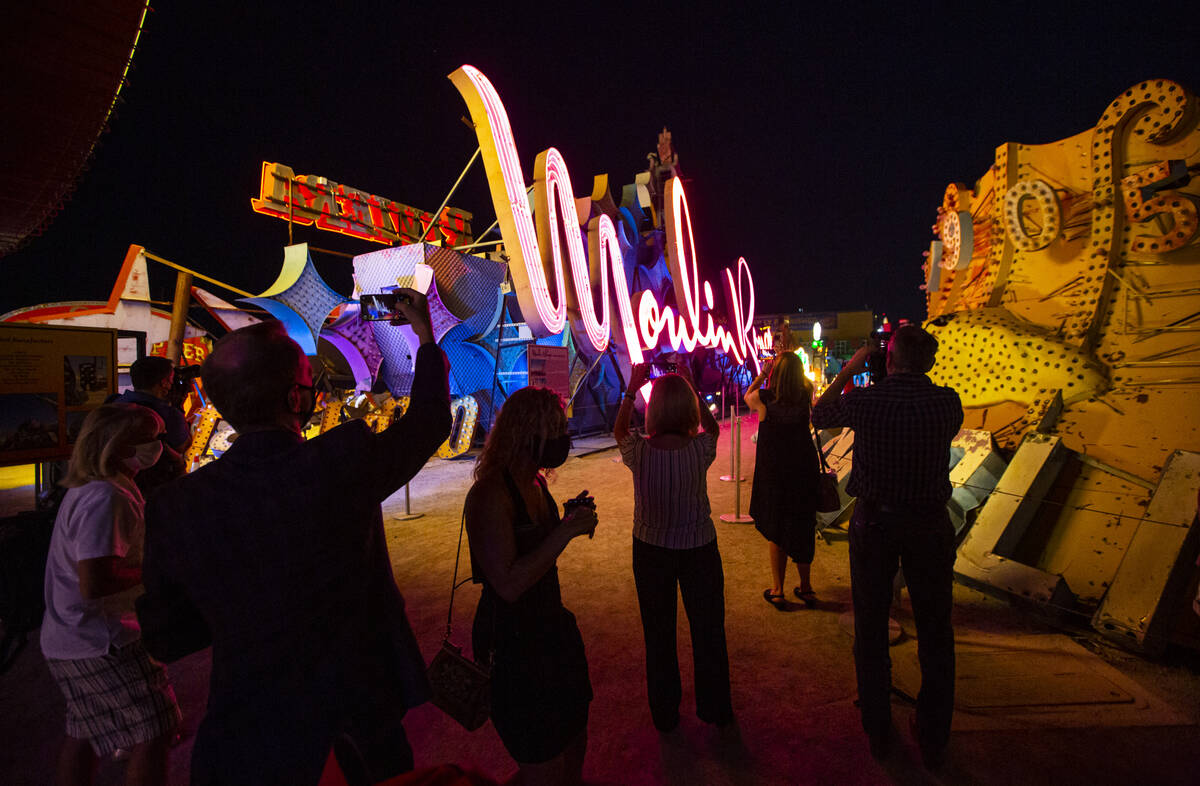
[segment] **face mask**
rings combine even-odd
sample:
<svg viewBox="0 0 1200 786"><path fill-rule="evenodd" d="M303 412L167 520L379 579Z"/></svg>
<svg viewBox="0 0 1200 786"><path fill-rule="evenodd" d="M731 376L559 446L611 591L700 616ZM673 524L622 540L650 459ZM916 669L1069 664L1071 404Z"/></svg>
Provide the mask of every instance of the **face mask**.
<svg viewBox="0 0 1200 786"><path fill-rule="evenodd" d="M567 433L563 435L547 439L543 444L541 456L538 465L543 468L554 468L563 464L567 459L571 445L571 441Z"/></svg>
<svg viewBox="0 0 1200 786"><path fill-rule="evenodd" d="M300 413L301 417L301 425L302 429L307 427L315 411L316 405L316 397L315 392L310 390L309 393L309 405L304 411Z"/></svg>
<svg viewBox="0 0 1200 786"><path fill-rule="evenodd" d="M307 391L309 398L309 402L307 407L295 412L300 420L300 425L302 430L306 428L316 408L316 392L312 387L300 384L296 384L298 388L303 391Z"/></svg>
<svg viewBox="0 0 1200 786"><path fill-rule="evenodd" d="M142 443L134 446L134 455L123 460L124 466L134 472L145 470L155 465L161 456L163 446L160 441L156 440L150 442Z"/></svg>

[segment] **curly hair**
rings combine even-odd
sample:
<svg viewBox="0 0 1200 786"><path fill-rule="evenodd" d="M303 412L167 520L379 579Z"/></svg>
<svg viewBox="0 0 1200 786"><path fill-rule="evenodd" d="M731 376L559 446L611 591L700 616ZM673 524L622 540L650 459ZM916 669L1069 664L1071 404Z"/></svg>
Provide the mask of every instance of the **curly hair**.
<svg viewBox="0 0 1200 786"><path fill-rule="evenodd" d="M525 387L514 392L506 399L489 434L475 467L474 476L476 480L495 475L514 465L536 462L540 458L545 441L566 431L566 418L561 397L554 391L539 387Z"/></svg>
<svg viewBox="0 0 1200 786"><path fill-rule="evenodd" d="M60 483L65 487L78 487L95 480L105 480L119 475L122 449L153 440L164 427L162 418L149 408L129 403L114 403L98 407L86 416L74 446L67 475Z"/></svg>
<svg viewBox="0 0 1200 786"><path fill-rule="evenodd" d="M695 434L699 427L699 401L691 385L680 374L670 373L654 380L646 412L645 423L647 432L651 435L667 433Z"/></svg>
<svg viewBox="0 0 1200 786"><path fill-rule="evenodd" d="M793 352L785 352L778 357L771 370L769 387L778 402L787 405L796 405L807 402L811 402L812 392L811 384L804 374L803 360Z"/></svg>

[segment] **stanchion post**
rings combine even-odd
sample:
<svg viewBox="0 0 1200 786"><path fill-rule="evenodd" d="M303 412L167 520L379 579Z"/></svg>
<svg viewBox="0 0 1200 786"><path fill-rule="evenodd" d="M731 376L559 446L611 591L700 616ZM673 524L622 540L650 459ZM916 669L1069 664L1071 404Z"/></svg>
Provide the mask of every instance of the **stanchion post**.
<svg viewBox="0 0 1200 786"><path fill-rule="evenodd" d="M405 510L404 514L392 516L394 521L404 521L416 519L422 517L424 513L413 513L411 510L411 504L409 483L404 485L405 501Z"/></svg>
<svg viewBox="0 0 1200 786"><path fill-rule="evenodd" d="M730 473L719 477L720 481L742 483L745 479L740 474L740 469L735 462L737 454L735 451L740 452L740 421L737 413L736 398L730 410L730 431L733 442L730 460ZM736 386L731 381L730 390L736 390Z"/></svg>
<svg viewBox="0 0 1200 786"><path fill-rule="evenodd" d="M749 523L754 520L749 516L740 514L740 483L742 479L740 475L740 453L741 449L740 428L740 418L735 411L732 431L733 441L732 449L734 465L734 477L738 478L738 485L735 485L735 512L731 514L722 514L719 519L728 523Z"/></svg>

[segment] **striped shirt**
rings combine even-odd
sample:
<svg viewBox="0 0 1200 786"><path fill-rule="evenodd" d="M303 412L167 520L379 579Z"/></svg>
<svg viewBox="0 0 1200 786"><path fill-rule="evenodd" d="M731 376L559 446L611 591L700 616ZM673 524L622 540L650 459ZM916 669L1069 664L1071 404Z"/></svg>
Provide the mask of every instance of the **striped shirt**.
<svg viewBox="0 0 1200 786"><path fill-rule="evenodd" d="M681 448L669 450L652 447L648 438L631 431L619 444L624 463L631 469L634 483L634 537L648 544L678 550L696 548L716 539L716 531L712 521L706 481L707 470L716 458L717 435L701 432Z"/></svg>
<svg viewBox="0 0 1200 786"><path fill-rule="evenodd" d="M889 375L874 386L854 389L833 400L816 404L812 411L812 423L816 428L849 427L855 432L851 472L847 487L848 494L886 504L940 504L949 499L952 489L949 481L950 447L962 424L963 412L959 397L953 389L933 384L925 374L897 373Z"/></svg>

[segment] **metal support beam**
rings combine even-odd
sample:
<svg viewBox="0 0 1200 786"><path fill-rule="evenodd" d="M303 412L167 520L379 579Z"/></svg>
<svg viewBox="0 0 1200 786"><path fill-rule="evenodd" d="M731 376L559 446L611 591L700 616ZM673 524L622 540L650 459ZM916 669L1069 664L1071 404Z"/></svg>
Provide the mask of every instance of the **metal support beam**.
<svg viewBox="0 0 1200 786"><path fill-rule="evenodd" d="M442 203L433 214L429 226L423 226L420 235L420 239L423 240L426 234L433 225L436 224L442 211L448 204L459 185L469 170L481 153L481 147L477 147L473 155L464 168L446 196Z"/></svg>
<svg viewBox="0 0 1200 786"><path fill-rule="evenodd" d="M186 324L187 314L190 302L190 290L193 276L189 273L179 272L177 275L166 357L177 365L182 355L182 345Z"/></svg>
<svg viewBox="0 0 1200 786"><path fill-rule="evenodd" d="M987 590L998 590L1015 598L1062 608L1070 608L1075 598L1063 578L1016 561L1011 557L1065 463L1069 453L1059 437L1034 434L1024 440L959 547L954 568L955 575L965 583Z"/></svg>

